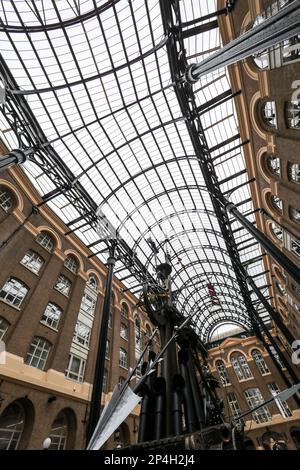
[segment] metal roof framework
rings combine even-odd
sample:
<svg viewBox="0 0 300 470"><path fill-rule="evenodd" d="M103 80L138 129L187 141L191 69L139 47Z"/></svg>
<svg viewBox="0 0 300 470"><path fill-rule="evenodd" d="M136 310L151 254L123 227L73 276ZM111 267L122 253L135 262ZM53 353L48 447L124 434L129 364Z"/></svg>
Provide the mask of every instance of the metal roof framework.
<svg viewBox="0 0 300 470"><path fill-rule="evenodd" d="M218 324L231 323L251 329L253 319L250 309L257 308L257 298L239 275L239 265L244 266L263 293L267 290L263 257L259 245L237 221L230 219L219 203L219 195L226 195L254 225L255 215L243 152L244 144L239 135L234 104L236 93L232 93L226 68L203 77L193 87L182 82L180 78L187 66L197 58L204 59L222 47L216 16L216 0L149 1L145 0L47 0L2 0L0 6L0 30L1 48L0 79L5 87L6 101L2 107L0 136L8 148L35 148L24 168L46 202L69 227L68 233L75 233L104 263L107 256L105 252L109 240L99 236L99 213L108 234L116 230L119 236L119 257L116 267L116 276L130 289L137 293L141 288L140 283L155 276L155 261L164 262L164 252L168 251L173 262L173 284L178 306L186 314L194 313L194 325L201 339L207 342ZM259 313L264 322L270 319L264 308ZM159 251L155 258L149 240L154 242ZM208 293L208 284L214 286L215 300Z"/></svg>

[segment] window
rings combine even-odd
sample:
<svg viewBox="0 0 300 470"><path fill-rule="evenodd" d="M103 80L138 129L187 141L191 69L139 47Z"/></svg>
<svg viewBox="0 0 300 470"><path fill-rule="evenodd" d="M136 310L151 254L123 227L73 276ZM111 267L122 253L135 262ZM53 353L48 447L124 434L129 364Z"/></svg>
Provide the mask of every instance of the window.
<svg viewBox="0 0 300 470"><path fill-rule="evenodd" d="M25 413L22 405L18 402L14 402L6 407L0 417L0 450L15 450L18 448L24 427L25 423Z"/></svg>
<svg viewBox="0 0 300 470"><path fill-rule="evenodd" d="M75 326L75 328L73 340L78 343L86 347L90 346L89 345L90 340L91 328L82 322L78 320Z"/></svg>
<svg viewBox="0 0 300 470"><path fill-rule="evenodd" d="M242 380L250 378L253 378L251 371L249 367L246 358L242 355L238 355L240 356L232 356L231 359L231 363L237 376L238 380Z"/></svg>
<svg viewBox="0 0 300 470"><path fill-rule="evenodd" d="M300 163L288 163L288 176L289 180L296 183L300 183Z"/></svg>
<svg viewBox="0 0 300 470"><path fill-rule="evenodd" d="M66 448L68 432L68 422L66 414L64 411L61 411L56 418L52 424L51 429L49 436L51 440L51 444L48 450L65 450Z"/></svg>
<svg viewBox="0 0 300 470"><path fill-rule="evenodd" d="M300 287L296 286L298 285L292 284L291 283L292 290L299 298L300 296Z"/></svg>
<svg viewBox="0 0 300 470"><path fill-rule="evenodd" d="M228 393L227 398L228 396L228 401L230 408L233 417L236 418L241 414L241 410L239 404L235 395L232 391L231 393Z"/></svg>
<svg viewBox="0 0 300 470"><path fill-rule="evenodd" d="M292 207L290 209L290 216L291 220L292 220L297 223L300 224L300 212L299 210Z"/></svg>
<svg viewBox="0 0 300 470"><path fill-rule="evenodd" d="M290 102L286 102L285 109L286 123L288 128L295 129L299 129L300 127L300 101L288 101Z"/></svg>
<svg viewBox="0 0 300 470"><path fill-rule="evenodd" d="M93 274L89 275L88 279L87 284L91 289L96 290L97 290L98 284L97 278L93 275L91 275Z"/></svg>
<svg viewBox="0 0 300 470"><path fill-rule="evenodd" d="M275 101L268 101L266 102L265 102L262 108L262 114L263 120L268 126L272 128L276 128L277 126L276 107Z"/></svg>
<svg viewBox="0 0 300 470"><path fill-rule="evenodd" d="M271 205L272 205L274 209L281 213L282 213L283 209L283 201L279 197L275 195L271 195L270 198Z"/></svg>
<svg viewBox="0 0 300 470"><path fill-rule="evenodd" d="M300 242L298 241L297 241L291 237L291 252L295 254L298 257L300 257Z"/></svg>
<svg viewBox="0 0 300 470"><path fill-rule="evenodd" d="M253 350L251 354L261 374L264 375L269 374L270 372L266 364L260 351L258 350Z"/></svg>
<svg viewBox="0 0 300 470"><path fill-rule="evenodd" d="M103 378L102 391L103 393L107 393L108 383L108 370L106 369L104 369Z"/></svg>
<svg viewBox="0 0 300 470"><path fill-rule="evenodd" d="M21 261L21 264L36 274L38 274L40 270L43 265L44 261L42 257L38 255L39 254L31 250L29 250L25 255Z"/></svg>
<svg viewBox="0 0 300 470"><path fill-rule="evenodd" d="M280 283L276 282L275 284L277 289L281 296L286 296L287 294L286 290Z"/></svg>
<svg viewBox="0 0 300 470"><path fill-rule="evenodd" d="M283 401L279 398L275 398L275 402L282 416L285 418L292 416L292 412L289 407L286 401ZM272 382L274 383L271 383L267 384L269 390L272 396L276 397L280 392L280 390L276 383Z"/></svg>
<svg viewBox="0 0 300 470"><path fill-rule="evenodd" d="M43 370L45 366L51 347L51 345L48 341L44 339L39 337L35 337L32 342L26 356L25 361L26 364L37 368Z"/></svg>
<svg viewBox="0 0 300 470"><path fill-rule="evenodd" d="M0 339L1 341L4 337L9 327L9 322L8 322L2 317L0 317Z"/></svg>
<svg viewBox="0 0 300 470"><path fill-rule="evenodd" d="M11 193L7 190L2 187L0 189L0 207L7 213L9 213L12 209L14 205L14 199Z"/></svg>
<svg viewBox="0 0 300 470"><path fill-rule="evenodd" d="M285 367L279 356L279 355L275 349L271 344L269 347L269 348L273 356L279 365L280 365L281 369L285 369Z"/></svg>
<svg viewBox="0 0 300 470"><path fill-rule="evenodd" d="M119 359L119 365L124 368L127 368L127 354L126 350L125 350L122 348L120 348Z"/></svg>
<svg viewBox="0 0 300 470"><path fill-rule="evenodd" d="M106 342L105 357L107 359L111 358L110 357L110 340L107 339Z"/></svg>
<svg viewBox="0 0 300 470"><path fill-rule="evenodd" d="M35 241L41 245L41 246L47 250L47 251L52 252L54 245L53 238L46 232L42 232L36 237Z"/></svg>
<svg viewBox="0 0 300 470"><path fill-rule="evenodd" d="M19 307L24 299L28 291L28 288L22 282L17 279L13 278L10 278L5 284L0 292L0 299L2 299L7 303L12 305L16 307Z"/></svg>
<svg viewBox="0 0 300 470"><path fill-rule="evenodd" d="M83 382L86 360L83 359L72 354L70 354L69 357L69 362L65 374L66 377L72 380L80 382Z"/></svg>
<svg viewBox="0 0 300 470"><path fill-rule="evenodd" d="M126 341L128 338L128 330L127 326L123 323L121 323L120 328L120 334L121 338L125 339Z"/></svg>
<svg viewBox="0 0 300 470"><path fill-rule="evenodd" d="M245 395L249 408L252 409L257 406L263 403L265 401L264 400L259 389L257 388L252 388L245 391ZM253 418L257 424L267 422L271 420L271 415L269 410L267 406L264 406L259 409L253 412L252 414Z"/></svg>
<svg viewBox="0 0 300 470"><path fill-rule="evenodd" d="M81 307L82 310L91 315L94 315L96 304L96 299L90 296L89 294L85 293L82 298Z"/></svg>
<svg viewBox="0 0 300 470"><path fill-rule="evenodd" d="M274 235L278 240L282 242L283 240L283 230L278 225L273 222L271 224L271 229Z"/></svg>
<svg viewBox="0 0 300 470"><path fill-rule="evenodd" d="M71 286L72 285L70 280L64 276L60 274L54 286L54 288L64 295L68 297L70 292Z"/></svg>
<svg viewBox="0 0 300 470"><path fill-rule="evenodd" d="M126 304L124 303L122 303L121 308L121 316L124 318L128 318L128 308Z"/></svg>
<svg viewBox="0 0 300 470"><path fill-rule="evenodd" d="M275 155L270 155L268 156L267 157L267 167L270 172L277 177L278 176L280 176L280 158Z"/></svg>
<svg viewBox="0 0 300 470"><path fill-rule="evenodd" d="M62 314L62 310L56 305L52 303L48 303L48 304L43 315L41 319L41 322L55 329L57 329Z"/></svg>
<svg viewBox="0 0 300 470"><path fill-rule="evenodd" d="M221 379L222 384L225 385L230 383L225 365L223 361L219 360L217 361L216 362L216 367L218 372Z"/></svg>
<svg viewBox="0 0 300 470"><path fill-rule="evenodd" d="M72 256L67 256L67 257L64 262L64 266L69 270L74 273L78 272L77 271L77 263L76 259Z"/></svg>
<svg viewBox="0 0 300 470"><path fill-rule="evenodd" d="M126 380L127 379L123 377L119 377L119 379L118 383L121 387L123 385Z"/></svg>
<svg viewBox="0 0 300 470"><path fill-rule="evenodd" d="M111 329L113 325L113 320L111 312L109 315L108 327Z"/></svg>

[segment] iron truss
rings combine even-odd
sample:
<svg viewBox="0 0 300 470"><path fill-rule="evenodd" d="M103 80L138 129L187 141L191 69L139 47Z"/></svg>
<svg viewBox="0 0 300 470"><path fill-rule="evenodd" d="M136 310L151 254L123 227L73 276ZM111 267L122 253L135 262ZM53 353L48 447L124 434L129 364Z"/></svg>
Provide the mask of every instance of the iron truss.
<svg viewBox="0 0 300 470"><path fill-rule="evenodd" d="M202 340L208 341L218 324L232 323L248 330L270 320L265 308L257 309L257 296L247 285L246 276L251 275L264 295L267 288L262 253L256 240L234 219L229 217L222 202L225 196L235 203L251 223L255 224L255 214L243 154L243 146L249 143L241 141L235 116L234 99L241 91L232 92L225 68L209 75L192 87L182 77L196 57L205 58L222 46L216 16L229 13L235 2L227 2L229 7L217 12L215 1L203 2L199 0L165 1L62 1L59 10L55 1L15 1L3 0L0 9L0 35L2 46L0 77L5 89L5 104L1 105L1 122L2 138L9 149L19 148L30 154L24 168L44 199L68 226L67 234L74 233L81 238L96 256L105 261L110 240L99 237L99 213L119 236L116 275L128 288L138 293L145 279L153 281L155 263L164 261L164 252L169 252L173 265L173 282L177 304L186 313L195 313L194 325Z"/></svg>

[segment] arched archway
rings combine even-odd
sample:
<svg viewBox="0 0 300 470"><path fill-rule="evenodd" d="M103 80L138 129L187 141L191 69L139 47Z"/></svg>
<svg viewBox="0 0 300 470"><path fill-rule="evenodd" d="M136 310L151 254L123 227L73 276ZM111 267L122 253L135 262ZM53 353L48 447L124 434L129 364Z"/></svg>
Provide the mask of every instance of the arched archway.
<svg viewBox="0 0 300 470"><path fill-rule="evenodd" d="M69 408L65 408L58 413L52 424L49 436L51 440L50 450L69 450L74 449L74 446L76 434L76 418L75 414L73 410Z"/></svg>
<svg viewBox="0 0 300 470"><path fill-rule="evenodd" d="M115 446L116 448L123 447L129 444L130 444L130 433L128 424L124 421L115 432L114 435Z"/></svg>
<svg viewBox="0 0 300 470"><path fill-rule="evenodd" d="M26 398L21 398L10 403L3 411L0 417L0 450L7 450L26 449L28 446L29 439L32 432L34 421L34 408L32 402Z"/></svg>

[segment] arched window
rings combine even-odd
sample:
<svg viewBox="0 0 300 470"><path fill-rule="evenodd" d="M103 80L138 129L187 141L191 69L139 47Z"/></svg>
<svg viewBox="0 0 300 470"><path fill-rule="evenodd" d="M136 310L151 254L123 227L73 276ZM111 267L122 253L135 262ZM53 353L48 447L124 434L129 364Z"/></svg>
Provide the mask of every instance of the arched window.
<svg viewBox="0 0 300 470"><path fill-rule="evenodd" d="M288 166L288 176L289 180L296 183L300 183L300 163L290 163L289 161Z"/></svg>
<svg viewBox="0 0 300 470"><path fill-rule="evenodd" d="M283 232L282 228L277 225L276 223L272 222L271 225L271 229L274 235L278 240L282 242L283 240Z"/></svg>
<svg viewBox="0 0 300 470"><path fill-rule="evenodd" d="M128 318L128 308L126 304L124 303L122 303L121 308L121 316L124 318Z"/></svg>
<svg viewBox="0 0 300 470"><path fill-rule="evenodd" d="M270 195L270 202L272 206L277 212L282 213L283 209L283 203L282 199L275 195Z"/></svg>
<svg viewBox="0 0 300 470"><path fill-rule="evenodd" d="M263 104L262 109L262 116L264 123L268 126L272 128L277 128L277 121L276 106L275 101L267 101Z"/></svg>
<svg viewBox="0 0 300 470"><path fill-rule="evenodd" d="M25 412L23 406L17 401L7 406L0 417L0 450L14 450L18 449L25 423Z"/></svg>
<svg viewBox="0 0 300 470"><path fill-rule="evenodd" d="M26 364L35 367L39 369L44 370L45 366L51 347L51 343L43 338L39 337L35 337L32 342L26 356L25 361Z"/></svg>
<svg viewBox="0 0 300 470"><path fill-rule="evenodd" d="M251 370L244 355L241 354L239 355L236 354L231 356L231 363L237 376L238 380L242 380L250 378L253 378Z"/></svg>
<svg viewBox="0 0 300 470"><path fill-rule="evenodd" d="M0 317L0 339L1 341L4 337L10 325L8 321L2 317Z"/></svg>
<svg viewBox="0 0 300 470"><path fill-rule="evenodd" d="M0 298L4 300L7 303L12 305L19 308L24 299L28 291L29 290L25 284L19 280L15 278L10 278L3 287L0 292Z"/></svg>
<svg viewBox="0 0 300 470"><path fill-rule="evenodd" d="M293 207L290 207L290 216L291 220L292 220L297 223L300 224L300 210L297 209Z"/></svg>
<svg viewBox="0 0 300 470"><path fill-rule="evenodd" d="M76 273L78 268L78 264L77 261L74 256L68 255L64 262L64 266L70 271L74 273Z"/></svg>
<svg viewBox="0 0 300 470"><path fill-rule="evenodd" d="M51 444L48 450L64 450L66 449L68 434L68 420L65 412L61 411L54 420L52 424L51 429L49 436L51 440Z"/></svg>
<svg viewBox="0 0 300 470"><path fill-rule="evenodd" d="M54 288L64 295L68 297L71 289L72 284L70 280L64 276L60 274L54 286Z"/></svg>
<svg viewBox="0 0 300 470"><path fill-rule="evenodd" d="M261 374L264 375L269 374L270 372L266 364L260 351L258 350L253 350L251 354Z"/></svg>
<svg viewBox="0 0 300 470"><path fill-rule="evenodd" d="M54 247L54 243L53 239L51 235L44 231L43 231L39 233L35 240L38 243L45 249L50 252L52 252Z"/></svg>
<svg viewBox="0 0 300 470"><path fill-rule="evenodd" d="M290 248L291 252L297 256L298 257L300 257L300 242L292 237L290 237Z"/></svg>
<svg viewBox="0 0 300 470"><path fill-rule="evenodd" d="M88 278L87 283L88 287L89 287L94 290L97 290L98 286L98 282L97 277L92 274L90 274Z"/></svg>
<svg viewBox="0 0 300 470"><path fill-rule="evenodd" d="M48 303L44 312L41 319L41 322L57 330L59 323L62 313L62 309L55 304L51 303Z"/></svg>
<svg viewBox="0 0 300 470"><path fill-rule="evenodd" d="M216 360L216 367L220 377L223 385L229 384L230 382L225 365L223 361L222 360L218 360L217 362Z"/></svg>
<svg viewBox="0 0 300 470"><path fill-rule="evenodd" d="M286 296L287 294L286 290L280 283L276 282L275 284L277 289L281 296Z"/></svg>
<svg viewBox="0 0 300 470"><path fill-rule="evenodd" d="M32 250L29 250L25 255L21 261L20 263L28 269L36 274L38 274L44 263L44 260L39 254Z"/></svg>
<svg viewBox="0 0 300 470"><path fill-rule="evenodd" d="M11 212L15 206L15 198L10 190L2 186L0 186L0 207L7 213Z"/></svg>
<svg viewBox="0 0 300 470"><path fill-rule="evenodd" d="M288 128L295 129L300 129L300 101L287 101L285 105L285 110L286 124Z"/></svg>
<svg viewBox="0 0 300 470"><path fill-rule="evenodd" d="M267 167L270 172L273 175L277 177L281 176L280 175L280 159L278 156L274 155L268 155L266 158Z"/></svg>

